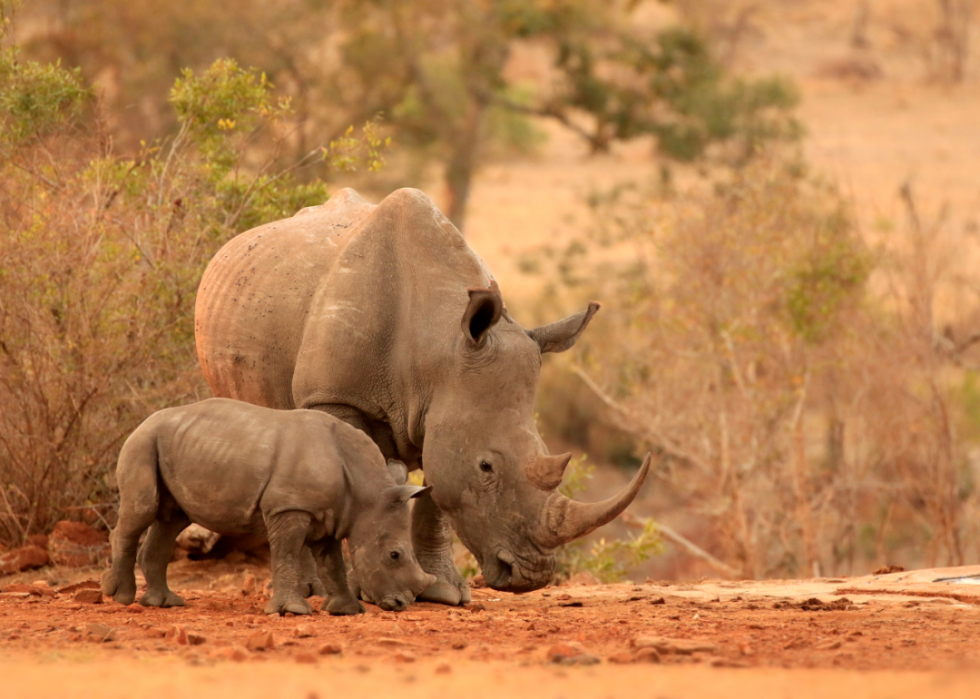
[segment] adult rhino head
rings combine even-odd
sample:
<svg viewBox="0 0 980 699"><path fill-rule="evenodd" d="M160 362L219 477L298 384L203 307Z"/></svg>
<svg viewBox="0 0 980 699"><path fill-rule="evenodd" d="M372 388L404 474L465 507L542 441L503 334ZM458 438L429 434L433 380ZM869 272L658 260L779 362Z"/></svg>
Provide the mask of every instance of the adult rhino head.
<svg viewBox="0 0 980 699"><path fill-rule="evenodd" d="M426 482L433 485L432 498L441 511L448 516L459 538L479 561L486 583L495 589L516 592L538 589L550 582L555 570L555 548L595 530L621 513L636 496L649 468L648 458L629 486L618 495L600 503L584 504L566 498L557 490L573 454L550 455L536 428L533 408L536 385L544 353L570 349L600 306L594 302L583 312L546 326L527 331L507 315L497 284L492 281L488 288L468 288L468 299L451 352L441 357L441 368L427 412L423 459Z"/></svg>
<svg viewBox="0 0 980 699"><path fill-rule="evenodd" d="M267 224L235 237L212 259L199 288L195 321L198 351L204 373L215 394L278 408L306 408L326 411L368 432L386 457L423 469L432 493L417 500L413 513L413 545L422 568L439 580L419 598L454 604L469 601L469 589L452 564L452 529L479 561L488 584L499 590L526 591L547 585L555 569L554 549L613 519L633 500L649 469L649 459L621 495L597 504L571 502L556 491L571 455L550 456L537 431L532 409L543 353L569 350L600 306L594 302L583 313L528 331L508 315L495 280L461 235L422 192L400 189L373 207L351 190L340 190L324 206L307 208L292 218Z"/></svg>

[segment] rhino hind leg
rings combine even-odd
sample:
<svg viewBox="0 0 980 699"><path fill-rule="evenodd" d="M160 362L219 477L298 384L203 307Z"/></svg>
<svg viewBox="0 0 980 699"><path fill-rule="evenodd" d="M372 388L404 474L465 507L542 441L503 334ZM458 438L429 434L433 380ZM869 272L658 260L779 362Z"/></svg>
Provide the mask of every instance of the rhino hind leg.
<svg viewBox="0 0 980 699"><path fill-rule="evenodd" d="M104 595L113 597L114 601L121 604L128 605L134 602L137 590L134 570L140 536L152 523L156 513L151 510L133 512L132 508L121 507L118 522L111 536L112 559L110 569L104 572L101 579L101 590Z"/></svg>
<svg viewBox="0 0 980 699"><path fill-rule="evenodd" d="M462 578L455 566L452 553L453 532L446 518L432 500L428 493L416 499L413 511L412 530L414 552L422 569L436 577L437 581L417 596L419 600L445 604L452 606L468 604L472 599L468 583Z"/></svg>
<svg viewBox="0 0 980 699"><path fill-rule="evenodd" d="M333 615L353 615L365 612L365 607L357 598L354 592L350 589L343 552L342 543L331 537L327 537L313 543L311 547L313 557L319 562L320 576L326 591L326 598L321 610Z"/></svg>
<svg viewBox="0 0 980 699"><path fill-rule="evenodd" d="M186 602L169 588L167 580L167 567L171 559L177 537L191 522L181 510L175 510L160 517L153 523L139 552L139 564L147 582L147 589L139 601L142 606L161 607L170 607L185 606Z"/></svg>
<svg viewBox="0 0 980 699"><path fill-rule="evenodd" d="M288 511L265 517L271 555L273 587L274 595L263 611L267 614L310 614L314 611L302 594L308 584L303 573L304 566L302 560L306 547L305 540L310 528L312 518L308 513L299 511Z"/></svg>

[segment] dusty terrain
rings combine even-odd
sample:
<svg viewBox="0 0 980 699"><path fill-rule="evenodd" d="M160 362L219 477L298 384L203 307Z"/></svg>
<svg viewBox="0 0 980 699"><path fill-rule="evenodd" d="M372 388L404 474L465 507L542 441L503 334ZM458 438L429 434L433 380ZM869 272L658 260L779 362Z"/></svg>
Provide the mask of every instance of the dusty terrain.
<svg viewBox="0 0 980 699"><path fill-rule="evenodd" d="M846 691L868 696L972 696L980 676L980 567L804 581L739 582L708 580L693 584L649 581L641 584L591 585L567 584L520 596L477 588L471 605L460 609L419 603L403 613L384 612L369 604L365 616L266 617L261 586L268 569L246 561L184 561L172 564L172 584L189 602L185 608L153 609L81 601L99 571L72 571L70 585L58 569L49 572L49 587L5 581L0 597L0 673L4 696L160 696L206 689L210 696L337 696L340 690L360 696L396 689L405 696L466 692L466 696L495 696L508 691L538 696L633 696L688 696L733 695L831 696ZM250 573L259 583L254 594L243 594L242 585ZM38 579L25 572L15 580ZM945 578L960 578L960 582L933 582Z"/></svg>

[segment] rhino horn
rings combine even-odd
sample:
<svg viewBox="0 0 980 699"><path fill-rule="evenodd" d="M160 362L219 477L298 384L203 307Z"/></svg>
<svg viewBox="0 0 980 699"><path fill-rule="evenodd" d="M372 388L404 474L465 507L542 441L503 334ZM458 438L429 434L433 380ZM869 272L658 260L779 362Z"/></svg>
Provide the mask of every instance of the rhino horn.
<svg viewBox="0 0 980 699"><path fill-rule="evenodd" d="M609 522L623 512L636 496L647 475L651 461L651 455L647 454L641 467L628 486L616 496L596 503L579 503L556 492L547 501L537 539L541 546L552 549L592 532L597 528Z"/></svg>
<svg viewBox="0 0 980 699"><path fill-rule="evenodd" d="M571 452L561 455L553 456L543 455L536 458L526 466L526 474L531 483L542 490L549 491L556 489L561 483L564 472L572 457Z"/></svg>

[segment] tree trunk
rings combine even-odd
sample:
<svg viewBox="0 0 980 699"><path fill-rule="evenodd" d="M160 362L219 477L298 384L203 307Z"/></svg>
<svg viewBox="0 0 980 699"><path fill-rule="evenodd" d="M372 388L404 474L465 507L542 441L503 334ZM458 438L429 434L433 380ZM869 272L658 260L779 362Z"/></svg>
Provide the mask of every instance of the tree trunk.
<svg viewBox="0 0 980 699"><path fill-rule="evenodd" d="M462 126L452 144L452 150L447 166L445 176L448 198L448 206L447 215L454 225L465 235L464 227L466 211L474 169L475 170L480 128L485 107L483 103L475 102L469 109Z"/></svg>

